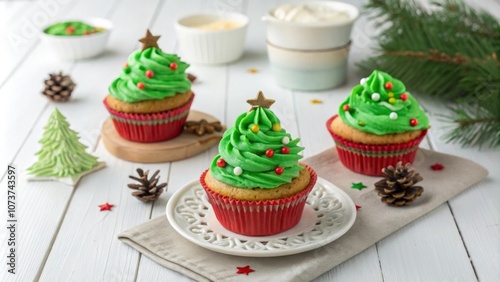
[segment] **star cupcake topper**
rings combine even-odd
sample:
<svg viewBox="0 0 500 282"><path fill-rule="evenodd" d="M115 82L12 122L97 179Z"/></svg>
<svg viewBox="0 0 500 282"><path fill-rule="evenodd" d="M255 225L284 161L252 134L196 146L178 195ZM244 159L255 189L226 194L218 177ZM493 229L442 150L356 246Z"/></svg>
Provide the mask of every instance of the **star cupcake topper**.
<svg viewBox="0 0 500 282"><path fill-rule="evenodd" d="M146 36L138 40L142 43L143 43L142 50L153 47L160 49L157 42L159 40L160 36L153 36L150 31L149 28L146 33Z"/></svg>
<svg viewBox="0 0 500 282"><path fill-rule="evenodd" d="M268 108L276 101L272 99L267 99L262 92L260 90L256 98L247 100L247 104L248 102L252 107L250 110L250 111L258 107Z"/></svg>

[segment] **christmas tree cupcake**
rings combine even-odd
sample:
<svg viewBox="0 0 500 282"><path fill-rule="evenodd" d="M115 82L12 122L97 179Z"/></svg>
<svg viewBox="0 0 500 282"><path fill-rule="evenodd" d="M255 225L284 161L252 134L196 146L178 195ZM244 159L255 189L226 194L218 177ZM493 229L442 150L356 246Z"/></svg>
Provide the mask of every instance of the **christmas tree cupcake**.
<svg viewBox="0 0 500 282"><path fill-rule="evenodd" d="M214 159L209 169L201 175L200 181L206 193L218 220L228 230L241 234L253 236L277 234L293 227L299 222L308 195L316 181L316 173L309 167L298 162L301 157L300 152L304 149L298 145L299 139L295 139L281 127L280 121L269 108L274 100L266 99L260 91L256 99L247 101L253 106L249 111L240 115L237 119L234 126L226 131L219 145L219 153Z"/></svg>
<svg viewBox="0 0 500 282"><path fill-rule="evenodd" d="M112 117L114 125L121 137L131 141L140 142L154 142L165 141L175 137L181 133L194 97L190 89L191 84L185 71L190 66L181 60L177 55L165 53L158 48L157 41L160 36L153 36L148 30L146 36L139 41L143 43L142 50L136 50L130 55L119 76L109 87L109 94L104 101L105 105Z"/></svg>
<svg viewBox="0 0 500 282"><path fill-rule="evenodd" d="M406 89L402 82L381 71L375 70L369 77L361 80L360 85L355 86L349 96L339 107L338 114L327 121L327 127L335 142L340 159L346 167L356 172L369 175L382 175L382 168L390 165L395 166L400 160L404 163L413 162L419 145L429 128L428 118L412 95Z"/></svg>

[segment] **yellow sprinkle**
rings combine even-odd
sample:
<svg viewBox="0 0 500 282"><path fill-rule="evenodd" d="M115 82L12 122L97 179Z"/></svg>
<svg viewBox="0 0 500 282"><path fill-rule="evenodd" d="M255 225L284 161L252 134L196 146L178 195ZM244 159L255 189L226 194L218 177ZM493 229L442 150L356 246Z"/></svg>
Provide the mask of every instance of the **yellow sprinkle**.
<svg viewBox="0 0 500 282"><path fill-rule="evenodd" d="M394 98L394 93L392 92L388 92L388 97L392 98L393 96Z"/></svg>
<svg viewBox="0 0 500 282"><path fill-rule="evenodd" d="M254 68L251 68L246 71L249 73L254 74L260 72L258 70Z"/></svg>
<svg viewBox="0 0 500 282"><path fill-rule="evenodd" d="M257 133L259 130L259 126L257 124L253 124L250 129L251 129L252 132Z"/></svg>
<svg viewBox="0 0 500 282"><path fill-rule="evenodd" d="M364 126L366 124L362 121L360 121L357 123L361 126Z"/></svg>
<svg viewBox="0 0 500 282"><path fill-rule="evenodd" d="M273 123L272 129L274 132L278 132L281 131L282 127L281 126L279 123L275 123L274 125Z"/></svg>
<svg viewBox="0 0 500 282"><path fill-rule="evenodd" d="M321 104L324 102L322 100L316 99L312 99L310 102L313 104Z"/></svg>
<svg viewBox="0 0 500 282"><path fill-rule="evenodd" d="M396 103L396 99L394 98L389 98L389 100L388 100L390 104L395 104Z"/></svg>

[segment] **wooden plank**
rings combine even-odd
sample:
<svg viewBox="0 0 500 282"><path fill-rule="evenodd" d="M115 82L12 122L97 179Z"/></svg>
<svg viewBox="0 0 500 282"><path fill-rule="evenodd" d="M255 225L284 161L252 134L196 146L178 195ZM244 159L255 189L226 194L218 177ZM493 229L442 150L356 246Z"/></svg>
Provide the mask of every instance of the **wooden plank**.
<svg viewBox="0 0 500 282"><path fill-rule="evenodd" d="M87 182L82 182L76 191L41 276L41 281L69 281L77 278L88 281L117 279L127 281L133 280L136 274L139 253L116 240L117 234L148 219L151 211L151 205L140 202L130 195L131 191L125 185L131 182L127 176L135 173L137 167L154 170L161 169L161 179L164 180L169 169L168 164L141 165L120 160L110 155L100 142L96 152L108 163L108 169L103 170L104 176L96 175ZM99 73L95 71L95 64L83 63L74 70L75 75L80 74L86 79L85 84L90 87L86 90L91 94L79 105L86 111L80 113L80 122L89 126L88 132L99 131L99 121L103 121L108 115L101 104L109 84L116 76L130 52L138 46L137 39L143 36L159 5L159 1L138 2L134 1L125 1L120 3L111 19L116 25L109 45L115 46L114 52L100 59ZM97 205L106 201L118 205L110 214L98 213ZM99 107L92 116L88 116L88 109ZM60 269L72 269L61 273Z"/></svg>
<svg viewBox="0 0 500 282"><path fill-rule="evenodd" d="M453 199L449 202L455 219L476 272L478 278L482 281L496 281L500 280L500 252L496 251L500 249L500 230L499 226L500 218L500 206L498 205L500 197L500 191L497 184L500 183L500 176L496 172L500 171L500 152L496 149L488 149L484 148L478 152L478 148L462 148L457 145L448 144L444 143L438 134L432 134L433 143L437 151L458 155L475 161L484 166L489 170L490 174L486 180L475 186ZM497 18L500 18L500 9L498 9L498 1L492 0L474 1L468 0L472 5L476 5L482 9L489 12Z"/></svg>
<svg viewBox="0 0 500 282"><path fill-rule="evenodd" d="M42 128L47 120L54 106L48 105L44 97L38 97L42 103L32 103L33 99L29 96L24 96L25 93L38 93L39 84L26 83L27 79L31 81L37 81L57 64L43 63L44 52L36 52L29 55L32 60L21 67L24 77L18 73L2 89L4 100L0 105L1 118L11 122L0 123L0 132L10 137L1 139L0 146L3 167L12 161L17 167L20 180L18 187L18 205L20 225L18 254L29 254L29 256L24 255L19 258L19 273L15 276L7 276L8 272L1 272L0 281L32 281L37 275L45 259L62 220L73 191L71 187L55 182L36 182L26 183L21 173L36 160L34 154L39 148L38 141L43 133ZM106 14L112 5L105 5L100 1L93 1L81 2L76 6L84 16L90 13L101 14ZM70 113L72 102L58 106L68 116L74 130L82 132L82 127L75 123ZM2 258L6 258L6 230L0 229L0 251ZM91 135L83 132L81 141L92 148L95 143L97 137L91 140ZM0 199L6 203L6 194L0 193ZM23 111L12 105L22 105ZM62 64L60 67L69 68L69 65ZM18 91L20 86L24 87L22 92ZM23 93L18 96L11 93ZM95 5L91 10L88 5ZM5 219L5 212L1 217ZM96 8L97 2L101 5Z"/></svg>
<svg viewBox="0 0 500 282"><path fill-rule="evenodd" d="M126 186L134 181L128 178L129 175L136 175L135 169L139 167L149 171L161 170L160 179L164 183L168 169L168 165L162 164L139 164L127 162L116 158L107 153L101 142L96 151L96 155L100 156L107 163L108 167L83 180L75 192L57 237L48 258L40 278L41 281L107 281L115 279L121 281L132 281L135 276L139 253L116 239L117 234L142 222L149 217L152 204L140 202L131 195L133 191ZM104 211L100 212L98 206L106 202L116 205L111 212Z"/></svg>
<svg viewBox="0 0 500 282"><path fill-rule="evenodd" d="M27 10L31 6L40 0L36 0L34 1L0 1L0 34L7 30L7 23L17 22Z"/></svg>
<svg viewBox="0 0 500 282"><path fill-rule="evenodd" d="M461 148L459 145L446 143L442 138L443 134L449 130L449 124L445 124L440 118L440 114L446 114L446 110L441 103L436 103L435 99L421 97L422 104L433 113L430 117L433 127L429 132L433 148L437 151L463 157L479 163L490 171L488 178L449 201L449 205L461 235L462 239L479 280L484 281L495 281L500 279L500 255L498 251L500 247L498 222L500 222L500 208L499 204L500 194L498 187L500 176L496 172L500 171L500 151L496 149Z"/></svg>
<svg viewBox="0 0 500 282"><path fill-rule="evenodd" d="M192 90L196 93L196 97L191 108L202 111L214 116L224 124L225 103L227 78L226 71L227 67L223 65L217 66L191 65L187 71L196 75L197 79L192 86ZM155 204L152 211L151 218L164 215L167 200L171 195L185 184L200 176L202 171L208 167L213 157L217 152L217 146L211 147L211 149L192 158L171 163L171 170L169 176L169 182L167 196L164 200ZM160 30L161 27L173 26L174 21L180 16L201 11L207 8L203 1L190 1L181 6L177 5L175 1L169 1L164 4L155 23L152 27L153 30ZM137 274L137 281L190 281L192 280L174 271L163 267L145 256L141 256L140 263ZM182 53L176 50L177 45L174 36L163 36L162 46L166 45L171 47L167 51L174 52L178 52L182 59ZM176 16L169 16L174 12Z"/></svg>
<svg viewBox="0 0 500 282"><path fill-rule="evenodd" d="M38 48L27 57L25 61L19 63L18 69L0 89L0 96L3 101L0 105L0 118L6 122L0 123L0 133L10 138L0 138L0 166L4 166L13 159L23 144L33 126L38 122L43 110L49 104L47 99L40 94L44 86L44 80L48 77L48 73L59 71L70 72L75 65L69 62L59 61L48 55L46 48ZM85 17L105 17L109 12L115 1L93 1L81 1L73 5L74 9L63 16L70 17L80 16ZM72 98L69 102L57 105L61 107L75 108L70 111L78 110L80 114L80 120L87 120L88 111L78 102L85 101L93 89L85 88L94 86L93 81L87 86L82 78L89 76L85 74L80 77L76 75L72 75L77 85ZM88 132L83 138L93 140L90 145L94 144L99 132ZM93 63L96 59L85 61L85 64ZM2 69L6 69L8 65L2 65ZM100 2L97 8L95 2ZM71 123L78 124L78 120ZM93 126L94 130L98 126Z"/></svg>
<svg viewBox="0 0 500 282"><path fill-rule="evenodd" d="M127 176L134 173L135 169L140 166L146 169L161 169L163 173L163 180L168 169L165 165L141 165L127 162L111 157L100 143L95 153L108 163L108 168L101 171L102 175L96 175L81 183L75 193L48 258L40 278L43 281L69 281L77 278L86 281L118 279L123 280L134 280L139 254L115 239L118 233L142 222L149 217L151 206L138 201L130 195L131 191L125 185L130 182ZM116 76L130 52L138 45L136 40L142 37L158 6L160 1L139 2L130 0L119 3L111 19L115 24L115 29L110 40L110 46L115 46L113 52L99 58L99 67L95 62L85 61L74 70L74 76L80 75L84 81L82 85L87 85L88 96L79 101L79 108L75 108L72 113L79 124L85 127L90 136L99 135L101 123L108 115L101 103L106 94L107 87ZM97 206L107 201L118 206L110 213L100 213ZM93 108L97 109L90 117L88 111ZM62 269L71 269L71 271L59 271Z"/></svg>
<svg viewBox="0 0 500 282"><path fill-rule="evenodd" d="M59 106L61 110L65 113L75 129L81 133L82 141L92 147L97 139L99 132L99 115L88 116L88 109L99 103L100 97L94 95L96 101L92 101L88 96L84 98L80 97L79 103L74 103L78 98L68 103ZM38 234L42 234L41 238L44 244L39 244L31 239L24 241L29 245L28 250L42 248L44 248L44 253L33 253L33 262L29 262L32 267L27 266L22 270L27 272L26 276L31 280L35 277L39 267L45 257L45 253L52 241L52 237L57 230L59 221L56 221L57 225L46 229L42 223L48 218L57 218L48 214L34 210L28 209L28 214L23 217L29 219L33 222L26 221L33 235ZM82 2L80 12L85 12L101 13L101 9L109 9L112 5L107 6L103 5L101 1L89 2ZM66 204L70 197L71 193L67 193L65 199L57 204L50 202L53 207L50 211L57 212L61 218L65 211ZM41 135L40 133L27 141L26 145L29 149L21 151L26 152L32 156L37 148L36 141ZM84 93L100 93L94 90L95 82L99 79L95 79L89 83L84 83L80 86ZM95 66L86 62L87 68L85 72L89 78L88 73L92 73L97 77L102 75L95 71ZM155 7L155 3L151 3L154 5L141 5L145 9L151 11L151 15ZM146 12L143 17L143 21L146 22L150 19ZM29 184L29 187L39 188L40 184ZM131 42L126 53L131 51L133 42ZM101 111L101 120L106 115L105 111ZM24 159L32 160L34 158L24 155ZM137 11L141 11L141 7L133 7ZM50 196L53 190L45 192ZM124 24L124 29L129 28ZM112 40L118 37L112 36ZM46 191L44 188L38 191ZM122 16L124 20L128 17ZM106 85L110 83L107 80ZM36 103L27 103L29 105ZM1 253L5 253L4 249ZM37 61L42 61L38 58ZM46 118L41 119L46 121ZM36 246L31 243L36 243Z"/></svg>
<svg viewBox="0 0 500 282"><path fill-rule="evenodd" d="M377 244L384 280L390 281L475 281L476 279L473 269L468 259L466 251L462 244L459 233L453 221L453 217L449 210L447 205L442 205L438 209L408 225L401 230L391 235Z"/></svg>
<svg viewBox="0 0 500 282"><path fill-rule="evenodd" d="M363 281L380 282L384 281L377 256L377 250L374 245L366 250L347 261L346 261L315 279L314 282L339 281Z"/></svg>
<svg viewBox="0 0 500 282"><path fill-rule="evenodd" d="M26 141L30 146L21 151L17 158L13 163L17 168L17 190L16 194L17 205L16 209L18 221L17 226L16 247L17 263L16 274L12 275L6 271L6 257L8 253L7 238L7 228L0 228L0 251L1 257L0 261L4 267L5 271L0 271L0 281L33 281L40 267L51 244L54 234L57 230L64 216L66 205L72 194L72 187L56 182L33 182L27 183L22 171L36 160L34 156L37 141L43 133L43 128L40 126L33 129L32 136ZM3 191L0 195L1 206L6 208L7 198L7 193ZM7 213L3 211L1 216L2 222L6 222L7 218ZM0 182L1 187L7 187L7 178ZM49 116L48 112L40 118L45 122Z"/></svg>
<svg viewBox="0 0 500 282"><path fill-rule="evenodd" d="M15 21L5 25L5 31L0 32L0 42L4 43L0 45L0 60L2 63L2 68L0 68L0 86L2 86L12 73L16 71L20 63L37 47L40 42L38 34L43 27L53 20L66 16L72 11L85 12L84 10L80 11L74 9L82 6L75 0L67 0L63 1L38 1L31 4L26 7L27 8ZM77 15L75 12L73 15Z"/></svg>

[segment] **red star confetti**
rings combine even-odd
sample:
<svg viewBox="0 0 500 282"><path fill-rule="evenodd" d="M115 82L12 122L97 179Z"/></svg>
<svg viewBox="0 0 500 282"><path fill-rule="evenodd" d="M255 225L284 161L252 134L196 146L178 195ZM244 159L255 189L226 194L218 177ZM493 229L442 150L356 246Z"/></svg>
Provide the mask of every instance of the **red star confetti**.
<svg viewBox="0 0 500 282"><path fill-rule="evenodd" d="M358 211L363 207L361 206L355 205L356 209L356 211Z"/></svg>
<svg viewBox="0 0 500 282"><path fill-rule="evenodd" d="M365 188L366 188L368 187L361 182L357 182L359 183L352 183L352 184L351 188L359 190L361 190Z"/></svg>
<svg viewBox="0 0 500 282"><path fill-rule="evenodd" d="M99 205L100 211L111 211L111 209L116 205L110 204L106 202L105 204Z"/></svg>
<svg viewBox="0 0 500 282"><path fill-rule="evenodd" d="M431 165L431 169L435 171L439 171L444 169L444 166L441 164L438 163Z"/></svg>
<svg viewBox="0 0 500 282"><path fill-rule="evenodd" d="M249 265L242 267L237 267L237 272L235 273L239 274L243 274L247 275L251 272L253 272L256 270L251 269Z"/></svg>

